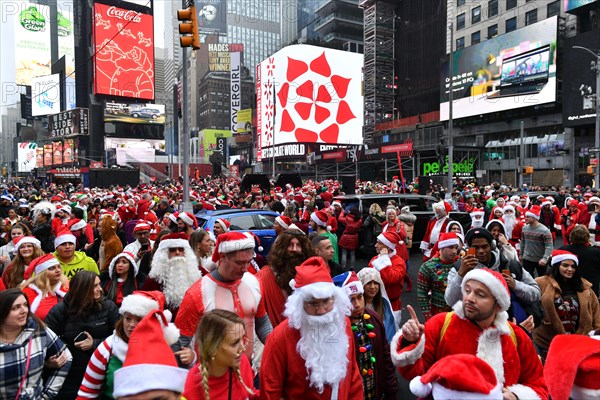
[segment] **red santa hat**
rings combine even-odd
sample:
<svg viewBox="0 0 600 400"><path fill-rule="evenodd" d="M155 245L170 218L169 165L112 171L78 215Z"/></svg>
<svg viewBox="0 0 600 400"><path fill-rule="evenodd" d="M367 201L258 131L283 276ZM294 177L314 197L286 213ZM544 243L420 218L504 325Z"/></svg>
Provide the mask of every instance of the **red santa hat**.
<svg viewBox="0 0 600 400"><path fill-rule="evenodd" d="M69 230L73 232L80 230L85 228L87 224L85 220L76 218L72 219L71 220L69 226Z"/></svg>
<svg viewBox="0 0 600 400"><path fill-rule="evenodd" d="M578 264L578 259L577 255L565 250L559 250L557 249L552 251L551 258L551 265L553 265L561 263L561 262L566 260L570 260L574 261L576 267Z"/></svg>
<svg viewBox="0 0 600 400"><path fill-rule="evenodd" d="M70 206L68 205L59 205L61 206L57 206L57 212L62 211L68 213L66 214L71 214L72 210Z"/></svg>
<svg viewBox="0 0 600 400"><path fill-rule="evenodd" d="M336 288L330 275L328 267L322 257L311 257L298 266L296 266L296 274L289 284L293 290L301 294L304 299L310 298L319 299L327 298L332 296Z"/></svg>
<svg viewBox="0 0 600 400"><path fill-rule="evenodd" d="M337 206L342 207L342 205L340 201L338 200L334 200L331 204L332 208L333 206Z"/></svg>
<svg viewBox="0 0 600 400"><path fill-rule="evenodd" d="M312 213L311 213L310 217L312 221L316 223L319 226L324 228L328 231L331 231L331 226L328 225L329 216L323 211L316 211Z"/></svg>
<svg viewBox="0 0 600 400"><path fill-rule="evenodd" d="M239 250L252 249L255 247L255 241L253 237L248 237L245 233L237 231L231 231L219 235L217 239L212 257L212 262L219 262L221 254L234 252Z"/></svg>
<svg viewBox="0 0 600 400"><path fill-rule="evenodd" d="M74 235L69 232L71 231L64 229L60 234L55 237L54 244L55 248L65 243L71 243L75 244L76 242L76 238Z"/></svg>
<svg viewBox="0 0 600 400"><path fill-rule="evenodd" d="M541 212L541 209L539 205L534 205L525 213L526 217L531 217L537 219L535 220L539 220Z"/></svg>
<svg viewBox="0 0 600 400"><path fill-rule="evenodd" d="M158 248L159 250L163 249L174 248L178 248L191 249L189 243L189 239L188 235L183 232L178 232L176 233L171 233L162 237Z"/></svg>
<svg viewBox="0 0 600 400"><path fill-rule="evenodd" d="M20 247L21 246L28 243L33 245L36 247L41 248L41 242L36 238L32 236L23 236L19 238L15 245L15 251L13 252L17 253Z"/></svg>
<svg viewBox="0 0 600 400"><path fill-rule="evenodd" d="M50 253L36 258L32 260L27 268L24 273L24 279L27 280L32 276L35 271L36 276L37 275L46 270L52 267L52 266L59 265L59 261L55 258L53 254Z"/></svg>
<svg viewBox="0 0 600 400"><path fill-rule="evenodd" d="M496 206L494 207L493 207L492 211L492 215L494 216L496 212L497 211L498 211L502 214L504 214L504 209L502 207Z"/></svg>
<svg viewBox="0 0 600 400"><path fill-rule="evenodd" d="M502 385L498 383L495 373L492 367L483 360L471 354L457 354L444 357L431 366L425 374L412 379L409 386L412 393L416 396L424 398L430 395L437 400L451 400L460 399L483 400L488 399L493 400L502 399Z"/></svg>
<svg viewBox="0 0 600 400"><path fill-rule="evenodd" d="M482 216L482 218L485 214L483 208L474 208L469 215L472 217L478 216Z"/></svg>
<svg viewBox="0 0 600 400"><path fill-rule="evenodd" d="M460 242L458 237L456 233L454 232L448 232L440 234L439 239L437 244L439 249L441 249L456 245L460 247Z"/></svg>
<svg viewBox="0 0 600 400"><path fill-rule="evenodd" d="M552 203L548 198L544 198L541 203L541 207L543 207L547 205L551 206L552 204Z"/></svg>
<svg viewBox="0 0 600 400"><path fill-rule="evenodd" d="M215 219L215 224L219 224L223 230L225 232L229 232L231 224L228 220L220 218L216 220Z"/></svg>
<svg viewBox="0 0 600 400"><path fill-rule="evenodd" d="M582 335L570 335L562 334L554 337L550 344L544 368L544 377L550 394L553 400L566 400L570 398L574 400L600 400L600 342L598 337L590 337Z"/></svg>
<svg viewBox="0 0 600 400"><path fill-rule="evenodd" d="M169 214L168 218L174 223L176 224L177 223L177 219L179 216L179 212L177 212Z"/></svg>
<svg viewBox="0 0 600 400"><path fill-rule="evenodd" d="M511 212L514 213L515 211L515 209L513 205L512 204L508 204L503 207L504 213L505 215L507 212Z"/></svg>
<svg viewBox="0 0 600 400"><path fill-rule="evenodd" d="M130 252L127 251L123 251L123 252L115 256L111 261L108 268L109 276L111 279L113 278L114 270L117 261L122 257L124 257L130 262L131 266L134 270L134 276L137 276L139 268L138 264L136 263L134 255Z"/></svg>
<svg viewBox="0 0 600 400"><path fill-rule="evenodd" d="M364 289L362 284L355 271L348 271L334 277L333 276L333 281L335 285L343 289L348 296L349 297L353 295L362 294L364 293Z"/></svg>
<svg viewBox="0 0 600 400"><path fill-rule="evenodd" d="M293 223L291 219L290 218L286 216L281 215L276 218L275 217L275 222L284 229L288 229L291 224Z"/></svg>
<svg viewBox="0 0 600 400"><path fill-rule="evenodd" d="M167 341L164 335L164 327L169 326L167 319L161 311L155 310L147 314L137 326L130 336L127 354L122 367L115 372L113 396L116 398L135 395L154 390L169 390L179 394L183 392L188 370L178 367L177 361L169 345L172 340Z"/></svg>
<svg viewBox="0 0 600 400"><path fill-rule="evenodd" d="M434 203L432 207L433 207L434 211L437 209L442 210L444 210L446 214L448 214L452 211L452 207L450 203L443 201L441 201L437 203Z"/></svg>
<svg viewBox="0 0 600 400"><path fill-rule="evenodd" d="M134 228L134 233L136 233L140 231L150 231L152 227L151 226L147 221L143 220L139 220L136 224Z"/></svg>
<svg viewBox="0 0 600 400"><path fill-rule="evenodd" d="M192 214L188 212L183 212L179 214L178 218L182 220L185 224L192 227L195 229L199 228L198 227L198 223L196 217Z"/></svg>
<svg viewBox="0 0 600 400"><path fill-rule="evenodd" d="M504 277L498 272L485 268L477 268L468 272L463 279L461 286L463 290L466 283L471 280L478 281L487 287L495 298L502 311L507 311L510 306L510 292Z"/></svg>
<svg viewBox="0 0 600 400"><path fill-rule="evenodd" d="M377 240L384 244L386 246L393 251L394 251L401 239L399 235L396 232L392 231L387 231L382 233L377 236Z"/></svg>
<svg viewBox="0 0 600 400"><path fill-rule="evenodd" d="M254 240L256 246L257 246L256 250L260 253L263 252L264 248L260 245L260 238L255 234L249 231L243 233L245 234L245 235L253 240Z"/></svg>
<svg viewBox="0 0 600 400"><path fill-rule="evenodd" d="M119 312L122 316L127 312L141 318L145 317L150 312L153 310L159 310L164 312L164 309L166 301L164 294L159 291L136 291L131 294L124 297L120 309L119 307Z"/></svg>

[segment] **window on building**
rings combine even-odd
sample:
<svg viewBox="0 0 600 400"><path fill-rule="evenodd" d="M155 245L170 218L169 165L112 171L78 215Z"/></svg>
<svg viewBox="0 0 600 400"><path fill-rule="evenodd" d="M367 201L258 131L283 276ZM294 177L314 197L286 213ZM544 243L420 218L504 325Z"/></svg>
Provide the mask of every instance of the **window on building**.
<svg viewBox="0 0 600 400"><path fill-rule="evenodd" d="M472 24L479 23L481 20L481 8L479 5L471 10L471 22Z"/></svg>
<svg viewBox="0 0 600 400"><path fill-rule="evenodd" d="M456 26L456 30L460 30L465 28L465 13L464 13L457 15Z"/></svg>
<svg viewBox="0 0 600 400"><path fill-rule="evenodd" d="M456 48L457 50L465 47L465 38L463 37L456 39Z"/></svg>
<svg viewBox="0 0 600 400"><path fill-rule="evenodd" d="M463 6L465 4L466 0L457 0L457 7Z"/></svg>
<svg viewBox="0 0 600 400"><path fill-rule="evenodd" d="M488 18L498 15L498 0L490 0L488 3Z"/></svg>
<svg viewBox="0 0 600 400"><path fill-rule="evenodd" d="M517 21L516 17L512 17L514 18L507 19L506 22L506 27L505 32L510 32L516 30L517 26Z"/></svg>
<svg viewBox="0 0 600 400"><path fill-rule="evenodd" d="M525 25L530 25L537 22L537 9L533 9L535 10L528 11L525 16Z"/></svg>
<svg viewBox="0 0 600 400"><path fill-rule="evenodd" d="M487 39L492 38L498 35L498 26L499 25L495 24L488 27Z"/></svg>
<svg viewBox="0 0 600 400"><path fill-rule="evenodd" d="M549 18L556 15L559 15L560 11L560 0L557 0L547 4L547 18Z"/></svg>
<svg viewBox="0 0 600 400"><path fill-rule="evenodd" d="M509 10L517 7L517 0L506 0L506 10Z"/></svg>
<svg viewBox="0 0 600 400"><path fill-rule="evenodd" d="M480 31L476 31L471 34L471 45L478 44L476 43L480 43L481 39Z"/></svg>

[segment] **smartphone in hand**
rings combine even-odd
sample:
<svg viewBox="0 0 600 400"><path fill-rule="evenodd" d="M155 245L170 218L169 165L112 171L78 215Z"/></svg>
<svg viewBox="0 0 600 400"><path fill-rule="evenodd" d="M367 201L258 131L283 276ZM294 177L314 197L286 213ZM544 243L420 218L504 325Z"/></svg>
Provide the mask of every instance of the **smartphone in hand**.
<svg viewBox="0 0 600 400"><path fill-rule="evenodd" d="M476 254L476 249L473 247L469 247L467 250L467 255L470 255L475 256Z"/></svg>
<svg viewBox="0 0 600 400"><path fill-rule="evenodd" d="M87 334L85 332L81 332L75 337L74 342L75 343L85 340L86 338L87 340Z"/></svg>

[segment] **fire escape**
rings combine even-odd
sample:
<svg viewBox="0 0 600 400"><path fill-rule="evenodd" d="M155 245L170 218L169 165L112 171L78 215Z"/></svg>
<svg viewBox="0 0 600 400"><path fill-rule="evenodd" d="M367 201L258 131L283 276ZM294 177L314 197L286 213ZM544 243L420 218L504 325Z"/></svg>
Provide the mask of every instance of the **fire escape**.
<svg viewBox="0 0 600 400"><path fill-rule="evenodd" d="M394 102L396 86L394 68L395 61L394 46L395 20L395 5L393 0L362 0L359 5L364 10L364 101L365 105L364 144L372 144L374 140L376 125L382 122L393 120L395 115L394 108Z"/></svg>

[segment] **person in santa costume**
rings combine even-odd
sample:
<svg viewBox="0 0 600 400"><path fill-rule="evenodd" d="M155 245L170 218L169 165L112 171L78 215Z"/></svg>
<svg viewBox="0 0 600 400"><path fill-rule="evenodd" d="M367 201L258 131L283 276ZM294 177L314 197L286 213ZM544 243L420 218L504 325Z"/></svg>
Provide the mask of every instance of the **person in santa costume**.
<svg viewBox="0 0 600 400"><path fill-rule="evenodd" d="M502 219L505 229L505 235L508 240L513 246L514 248L518 250L522 231L524 225L516 215L514 206L508 203L504 208L504 215Z"/></svg>
<svg viewBox="0 0 600 400"><path fill-rule="evenodd" d="M519 198L518 204L515 208L515 209L518 214L518 216L522 223L524 224L526 223L525 216L526 212L529 211L529 210L531 206L529 197L526 195L524 195Z"/></svg>
<svg viewBox="0 0 600 400"><path fill-rule="evenodd" d="M187 235L183 233L172 233L162 237L157 250L153 257L150 272L141 290L147 291L158 290L164 293L166 300L166 308L176 317L179 308L186 292L195 282L199 280L202 276L198 268L198 261L194 253L189 244Z"/></svg>
<svg viewBox="0 0 600 400"><path fill-rule="evenodd" d="M568 244L569 242L568 235L569 237L570 232L579 222L580 216L579 203L576 199L568 198L565 202L565 206L561 212L561 231L563 238L563 243Z"/></svg>
<svg viewBox="0 0 600 400"><path fill-rule="evenodd" d="M379 271L386 290L389 297L396 320L400 322L400 314L402 306L401 298L406 272L406 266L403 259L396 254L396 248L400 239L397 233L393 232L384 232L378 235L375 247L378 255L371 259L368 266Z"/></svg>
<svg viewBox="0 0 600 400"><path fill-rule="evenodd" d="M564 334L556 336L550 345L544 368L544 375L550 395L553 400L600 400L600 336L568 335Z"/></svg>
<svg viewBox="0 0 600 400"><path fill-rule="evenodd" d="M284 231L290 227L293 223L293 222L290 218L286 216L281 215L276 218L275 219L273 227L274 227L275 233L278 236Z"/></svg>
<svg viewBox="0 0 600 400"><path fill-rule="evenodd" d="M311 257L298 267L295 279L289 283L295 292L287 299L285 314L287 319L277 326L266 343L263 355L263 364L269 367L261 371L260 381L261 399L336 399L363 400L362 381L356 357L354 337L348 317L351 312L352 306L348 297L342 289L335 286L324 262L320 257Z"/></svg>
<svg viewBox="0 0 600 400"><path fill-rule="evenodd" d="M216 239L219 235L224 233L229 232L231 224L228 220L220 218L214 221L213 232Z"/></svg>
<svg viewBox="0 0 600 400"><path fill-rule="evenodd" d="M446 356L457 354L472 354L485 361L491 366L502 389L502 399L507 400L530 399L548 400L548 394L543 375L542 365L531 340L524 331L508 320L507 311L510 305L510 293L504 277L497 272L487 269L475 269L467 273L461 285L463 296L453 307L453 312L438 314L422 325L411 306L407 307L411 317L397 334L391 344L391 352L392 360L403 377L410 380L429 371L435 362Z"/></svg>
<svg viewBox="0 0 600 400"><path fill-rule="evenodd" d="M30 306L30 312L36 315L40 320L44 320L46 316L52 307L62 301L68 290L68 278L63 274L58 260L51 254L47 254L36 258L31 261L24 274L25 281L20 286L28 299Z"/></svg>
<svg viewBox="0 0 600 400"><path fill-rule="evenodd" d="M430 396L435 400L456 400L460 399L483 400L498 400L503 398L502 387L498 382L494 371L490 365L483 360L471 354L457 354L446 356L435 362L426 373L411 380L409 386L412 393L420 398ZM466 375L470 379L465 379Z"/></svg>
<svg viewBox="0 0 600 400"><path fill-rule="evenodd" d="M218 267L191 286L185 295L181 304L181 311L177 316L175 321L181 332L180 344L188 347L202 317L206 312L216 309L223 309L234 312L242 318L247 328L247 335L249 342L246 352L247 358L252 359L254 336L255 330L262 344L266 341L266 336L272 332L272 326L266 313L259 280L247 271L254 254L254 239L241 232L232 231L221 234L217 239L213 256L213 260Z"/></svg>
<svg viewBox="0 0 600 400"><path fill-rule="evenodd" d="M180 212L177 218L178 228L180 232L184 232L186 235L190 236L192 232L194 232L198 227L198 223L196 217L192 213L188 212Z"/></svg>
<svg viewBox="0 0 600 400"><path fill-rule="evenodd" d="M474 208L469 214L471 218L471 223L470 228L474 228L483 227L485 221L484 220L485 212L483 208Z"/></svg>
<svg viewBox="0 0 600 400"><path fill-rule="evenodd" d="M169 340L165 338L165 328L168 324L168 320L160 310L153 310L142 319L130 335L127 353L122 366L114 374L114 388L113 397L120 400L145 400L149 399L178 400L183 391L188 370L178 367L176 359L169 346L176 337L168 336Z"/></svg>
<svg viewBox="0 0 600 400"><path fill-rule="evenodd" d="M596 196L592 196L588 202L588 207L593 210L590 214L590 219L587 225L588 229L590 233L590 244L595 247L600 247L600 198Z"/></svg>
<svg viewBox="0 0 600 400"><path fill-rule="evenodd" d="M449 214L452 209L450 204L441 200L440 202L433 204L433 210L435 214L428 222L426 231L420 247L423 252L423 262L427 261L432 256L431 251L433 247L438 240L441 233L446 232L446 227L449 220Z"/></svg>
<svg viewBox="0 0 600 400"><path fill-rule="evenodd" d="M137 264L137 268L145 274L148 274L150 269L150 262L152 257L151 252L155 242L150 239L150 235L152 228L152 224L147 221L142 220L138 220L134 228L134 235L136 240L124 247L123 251L128 252L134 255L134 259Z"/></svg>
<svg viewBox="0 0 600 400"><path fill-rule="evenodd" d="M114 257L109 266L108 271L105 271L100 274L101 284L106 296L120 307L124 297L129 295L143 286L147 276L143 273L140 273L133 254L126 251L123 252Z"/></svg>

